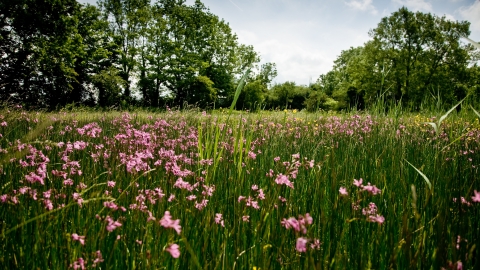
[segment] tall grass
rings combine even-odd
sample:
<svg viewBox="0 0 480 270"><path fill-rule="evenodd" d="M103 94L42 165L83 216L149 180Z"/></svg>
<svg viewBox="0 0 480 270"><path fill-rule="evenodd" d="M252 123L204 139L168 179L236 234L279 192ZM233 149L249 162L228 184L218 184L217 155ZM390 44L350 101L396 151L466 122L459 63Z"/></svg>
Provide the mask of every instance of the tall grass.
<svg viewBox="0 0 480 270"><path fill-rule="evenodd" d="M89 112L35 113L13 109L0 112L0 173L0 268L5 269L65 269L69 268L134 269L318 269L367 269L454 268L461 264L464 269L480 267L480 215L479 210L480 122L473 112L452 115L443 119L436 132L427 122L436 122L430 116L398 114L307 114L295 111L248 113L168 111L163 113L95 113ZM428 178L430 187L418 171Z"/></svg>

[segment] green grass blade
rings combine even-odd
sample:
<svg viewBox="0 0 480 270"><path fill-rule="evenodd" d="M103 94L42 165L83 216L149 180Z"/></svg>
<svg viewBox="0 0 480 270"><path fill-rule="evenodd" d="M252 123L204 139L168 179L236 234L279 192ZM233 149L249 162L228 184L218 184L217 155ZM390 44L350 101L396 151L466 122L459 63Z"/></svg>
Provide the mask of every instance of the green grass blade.
<svg viewBox="0 0 480 270"><path fill-rule="evenodd" d="M412 167L423 177L429 188L431 191L432 186L430 181L426 175L422 173L422 172L409 162L405 159L406 162Z"/></svg>
<svg viewBox="0 0 480 270"><path fill-rule="evenodd" d="M470 105L471 108L478 117L480 118L480 113L473 108L474 107Z"/></svg>
<svg viewBox="0 0 480 270"><path fill-rule="evenodd" d="M440 118L438 122L438 128L439 128L443 120L446 119L449 114L458 106L465 100L463 98L459 103L454 106L446 113L442 116Z"/></svg>
<svg viewBox="0 0 480 270"><path fill-rule="evenodd" d="M231 112L235 106L241 92L246 82L246 77L247 79L249 72L250 74L250 69L247 69L247 70L243 76L242 77L237 87L234 97L234 99L230 107L230 114Z"/></svg>
<svg viewBox="0 0 480 270"><path fill-rule="evenodd" d="M435 132L435 134L438 134L438 128L436 123L430 122L424 122L424 124L429 124L430 125L434 128Z"/></svg>
<svg viewBox="0 0 480 270"><path fill-rule="evenodd" d="M474 41L467 37L462 37L465 38L467 40L474 46L478 49L480 49L480 44Z"/></svg>

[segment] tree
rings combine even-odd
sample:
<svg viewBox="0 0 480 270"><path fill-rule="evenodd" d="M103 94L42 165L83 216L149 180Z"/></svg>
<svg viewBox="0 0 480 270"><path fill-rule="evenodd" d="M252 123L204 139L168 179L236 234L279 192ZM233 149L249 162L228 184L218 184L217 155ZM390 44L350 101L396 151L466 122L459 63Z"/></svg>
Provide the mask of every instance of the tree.
<svg viewBox="0 0 480 270"><path fill-rule="evenodd" d="M150 0L99 0L98 4L101 10L105 20L109 21L109 31L112 38L120 49L118 56L119 76L125 81L123 97L128 101L132 100L131 88L133 83L132 76L137 66L137 58L140 44L140 34L146 19L145 17L150 6Z"/></svg>
<svg viewBox="0 0 480 270"><path fill-rule="evenodd" d="M262 107L262 105L265 100L264 96L267 90L266 86L264 84L261 80L255 80L246 84L241 93L237 102L238 106L236 108L247 109L251 111L255 111Z"/></svg>
<svg viewBox="0 0 480 270"><path fill-rule="evenodd" d="M14 102L20 102L30 105L54 108L79 99L74 93L72 85L76 80L75 63L76 58L83 54L82 38L77 31L77 16L79 5L75 0L63 0L59 1L47 0L20 0L16 1L0 1L0 24L1 28L0 51L2 58L0 65L0 98Z"/></svg>
<svg viewBox="0 0 480 270"><path fill-rule="evenodd" d="M78 20L77 30L83 41L83 54L76 57L75 64L76 79L73 85L73 100L92 106L96 104L103 106L109 106L114 105L104 99L108 95L114 96L121 93L121 85L123 88L124 82L113 69L115 69L114 65L118 56L118 46L109 38L108 31L108 22L102 19L100 10L96 6L88 5L82 5L77 16ZM105 83L105 78L109 76L115 76L113 81L118 82L118 86L112 87L111 83ZM116 93L108 93L113 90Z"/></svg>
<svg viewBox="0 0 480 270"><path fill-rule="evenodd" d="M450 21L445 18L419 12L413 13L404 7L388 17L383 18L376 28L369 32L373 39L372 44L378 53L377 66L383 63L391 63L391 72L384 78L384 82L393 83L392 91L395 99L404 101L417 108L422 101L432 88L439 89L443 99L451 103L461 98L462 93L455 94L452 90L456 84L461 82L466 70L466 65L469 57L468 48L459 42L460 37L469 35L469 22Z"/></svg>

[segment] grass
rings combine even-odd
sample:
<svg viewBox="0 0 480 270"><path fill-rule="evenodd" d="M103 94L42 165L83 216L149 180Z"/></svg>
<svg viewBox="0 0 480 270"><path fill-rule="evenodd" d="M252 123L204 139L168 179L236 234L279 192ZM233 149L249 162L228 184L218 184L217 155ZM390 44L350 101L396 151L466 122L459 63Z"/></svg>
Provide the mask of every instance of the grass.
<svg viewBox="0 0 480 270"><path fill-rule="evenodd" d="M78 112L46 113L25 112L17 108L0 112L0 210L0 266L4 269L65 269L69 268L134 269L382 269L439 268L454 269L461 264L464 270L480 267L480 205L475 196L480 187L480 125L477 115L470 111L453 112L433 129L431 124L437 120L427 115L385 115L287 112L229 113L217 110L211 114L192 111L168 111L164 113L110 113Z"/></svg>

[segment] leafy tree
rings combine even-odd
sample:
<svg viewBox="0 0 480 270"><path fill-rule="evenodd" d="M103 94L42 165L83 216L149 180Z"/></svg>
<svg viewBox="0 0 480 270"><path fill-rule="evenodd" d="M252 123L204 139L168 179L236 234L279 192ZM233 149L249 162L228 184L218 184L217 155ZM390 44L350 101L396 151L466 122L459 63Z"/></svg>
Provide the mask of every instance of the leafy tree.
<svg viewBox="0 0 480 270"><path fill-rule="evenodd" d="M102 70L98 73L92 76L92 81L94 85L98 90L98 105L102 107L118 106L121 101L122 86L124 85L125 81L120 77L118 69L110 66L107 70Z"/></svg>
<svg viewBox="0 0 480 270"><path fill-rule="evenodd" d="M459 42L460 37L469 35L469 22L450 21L445 18L419 12L413 13L406 8L402 8L390 16L383 18L376 28L369 32L373 39L373 46L378 53L377 66L383 63L391 63L391 71L383 81L393 85L391 90L395 99L410 103L412 107L417 107L433 88L439 89L442 98L452 104L466 94L453 91L456 85L465 79L466 65L469 58L468 48Z"/></svg>
<svg viewBox="0 0 480 270"><path fill-rule="evenodd" d="M101 10L105 20L109 21L109 31L111 36L120 49L118 54L119 58L117 63L119 67L119 75L125 82L123 95L125 99L130 101L132 98L131 88L133 83L132 76L137 66L137 59L140 43L140 34L144 25L148 13L147 11L150 7L150 0L99 0L98 4Z"/></svg>
<svg viewBox="0 0 480 270"><path fill-rule="evenodd" d="M78 95L73 94L72 84L76 81L76 74L74 66L76 57L83 53L82 37L77 33L77 19L76 15L79 9L78 3L74 0L19 0L17 1L0 1L0 8L0 51L2 58L0 65L0 99L15 102L21 102L36 106L47 106L51 108L64 105L78 99Z"/></svg>
<svg viewBox="0 0 480 270"><path fill-rule="evenodd" d="M112 87L102 88L106 84L98 82L100 77L105 77L107 73L111 76L114 72L118 77L118 73L112 70L117 58L118 46L109 38L108 31L108 22L102 19L101 12L96 6L88 5L82 5L77 16L78 20L77 29L83 40L83 54L77 57L75 63L76 79L72 86L74 87L73 95L76 95L73 99L82 103L90 105L101 104L110 106L111 104L103 99ZM119 86L123 86L124 82L119 77L113 80L119 82ZM114 87L115 91L122 88Z"/></svg>
<svg viewBox="0 0 480 270"><path fill-rule="evenodd" d="M265 100L264 96L267 90L266 86L264 84L261 80L255 80L255 81L247 83L241 93L237 102L238 105L237 108L247 109L252 111L256 111L261 107Z"/></svg>
<svg viewBox="0 0 480 270"><path fill-rule="evenodd" d="M290 108L290 104L292 103L295 92L296 85L295 82L284 82L286 83L279 84L275 84L269 92L270 96L268 100L269 100L269 102L268 106L271 108L277 108L286 109Z"/></svg>

